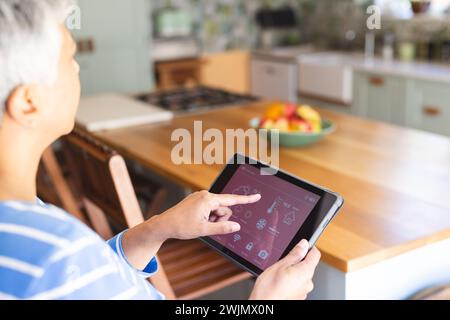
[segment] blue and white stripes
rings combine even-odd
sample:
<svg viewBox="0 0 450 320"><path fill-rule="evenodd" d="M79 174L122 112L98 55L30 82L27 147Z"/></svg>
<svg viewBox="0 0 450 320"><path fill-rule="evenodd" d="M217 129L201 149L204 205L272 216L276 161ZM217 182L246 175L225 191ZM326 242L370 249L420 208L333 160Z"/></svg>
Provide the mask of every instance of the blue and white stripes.
<svg viewBox="0 0 450 320"><path fill-rule="evenodd" d="M146 279L157 271L158 266L156 259L152 260L144 271L135 270L128 262L121 246L123 232L106 243L92 231L64 211L52 206L19 202L0 202L0 299L163 299L162 295L155 290Z"/></svg>

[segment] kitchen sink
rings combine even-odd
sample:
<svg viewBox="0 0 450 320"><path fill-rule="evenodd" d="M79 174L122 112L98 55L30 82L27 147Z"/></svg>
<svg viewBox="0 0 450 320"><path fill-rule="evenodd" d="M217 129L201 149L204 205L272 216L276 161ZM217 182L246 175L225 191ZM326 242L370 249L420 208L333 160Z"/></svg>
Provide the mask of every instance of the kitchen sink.
<svg viewBox="0 0 450 320"><path fill-rule="evenodd" d="M302 55L298 60L299 76L299 91L301 95L319 98L346 105L351 104L352 100L353 72L353 68L349 62L352 58L352 54L342 54L329 52Z"/></svg>

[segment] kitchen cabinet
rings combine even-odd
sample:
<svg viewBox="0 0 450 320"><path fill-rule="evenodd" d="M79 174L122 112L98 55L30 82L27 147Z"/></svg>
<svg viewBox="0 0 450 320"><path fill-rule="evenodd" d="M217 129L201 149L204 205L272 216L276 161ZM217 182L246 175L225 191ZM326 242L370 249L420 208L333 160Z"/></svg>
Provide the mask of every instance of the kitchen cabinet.
<svg viewBox="0 0 450 320"><path fill-rule="evenodd" d="M406 80L400 77L391 76L372 73L360 72L355 72L354 77L354 87L352 113L359 116L400 125L405 125L406 119L406 101L408 84Z"/></svg>
<svg viewBox="0 0 450 320"><path fill-rule="evenodd" d="M82 84L82 94L87 95L109 91L128 93L147 91L153 88L152 69L150 58L151 23L150 19L151 15L150 2L145 0L124 1L120 0L98 0L94 1L84 0L79 0L78 3L81 9L81 29L73 31L74 38L79 44L79 51L77 55L77 59L80 65L80 76ZM80 45L87 42L88 46Z"/></svg>
<svg viewBox="0 0 450 320"><path fill-rule="evenodd" d="M411 85L410 95L411 99L407 111L407 125L415 128L450 136L450 84L432 81L417 80Z"/></svg>
<svg viewBox="0 0 450 320"><path fill-rule="evenodd" d="M297 90L298 86L297 65L296 61L277 59L260 58L260 57L254 55L251 60L251 93L256 96L269 99L279 99L293 102L297 102Z"/></svg>
<svg viewBox="0 0 450 320"><path fill-rule="evenodd" d="M250 68L250 53L247 51L236 50L219 53L206 54L201 58L202 62L200 73L201 84L241 94L248 94L250 90L249 70Z"/></svg>
<svg viewBox="0 0 450 320"><path fill-rule="evenodd" d="M352 107L352 113L359 116L436 133L450 136L450 84L446 82L418 79L359 71L354 74L354 99Z"/></svg>

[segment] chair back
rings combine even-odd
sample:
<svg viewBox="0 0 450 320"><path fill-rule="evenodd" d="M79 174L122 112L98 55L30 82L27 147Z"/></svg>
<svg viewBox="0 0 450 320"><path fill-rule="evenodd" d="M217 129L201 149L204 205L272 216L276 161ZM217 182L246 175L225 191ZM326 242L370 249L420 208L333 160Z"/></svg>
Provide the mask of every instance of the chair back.
<svg viewBox="0 0 450 320"><path fill-rule="evenodd" d="M73 183L81 196L83 204L94 230L105 239L111 238L113 234L127 228L131 228L145 221L124 160L118 153L81 131L76 130L64 139L63 147L68 167L70 168L74 179ZM176 298L163 269L160 263L159 272L150 279L153 285L169 299Z"/></svg>

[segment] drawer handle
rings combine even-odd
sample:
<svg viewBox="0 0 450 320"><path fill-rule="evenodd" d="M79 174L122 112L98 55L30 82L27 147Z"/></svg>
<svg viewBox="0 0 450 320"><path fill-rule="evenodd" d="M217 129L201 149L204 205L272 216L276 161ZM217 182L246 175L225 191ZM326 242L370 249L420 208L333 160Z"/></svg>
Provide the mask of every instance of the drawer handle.
<svg viewBox="0 0 450 320"><path fill-rule="evenodd" d="M376 86L380 86L384 85L384 79L382 77L378 77L374 76L375 77L370 77L370 79L369 80L372 85Z"/></svg>
<svg viewBox="0 0 450 320"><path fill-rule="evenodd" d="M440 115L441 113L441 109L439 107L435 106L426 106L424 107L423 108L423 113L428 116L432 116L435 117Z"/></svg>
<svg viewBox="0 0 450 320"><path fill-rule="evenodd" d="M95 43L94 39L90 38L84 38L86 39L81 39L77 40L77 49L78 53L93 53L95 50Z"/></svg>

